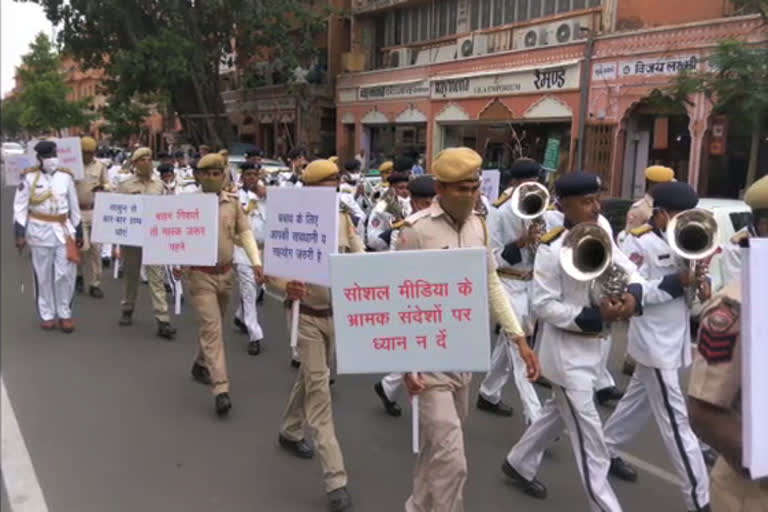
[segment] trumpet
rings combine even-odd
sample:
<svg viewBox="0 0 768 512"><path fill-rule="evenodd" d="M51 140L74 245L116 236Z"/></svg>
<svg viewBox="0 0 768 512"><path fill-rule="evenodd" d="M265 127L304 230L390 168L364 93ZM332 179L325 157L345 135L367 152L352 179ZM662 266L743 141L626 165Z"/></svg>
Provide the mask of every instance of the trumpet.
<svg viewBox="0 0 768 512"><path fill-rule="evenodd" d="M536 242L530 247L534 254L538 246L538 238L545 233L545 224L543 216L549 204L550 199L550 195L546 187L535 181L521 183L514 190L510 199L513 212L522 219L531 220L529 227L529 232L533 237Z"/></svg>
<svg viewBox="0 0 768 512"><path fill-rule="evenodd" d="M693 274L694 278L692 285L686 291L686 302L690 306L693 302L696 293L700 291L703 284L701 277L706 271L712 257L718 249L719 229L713 214L707 210L701 209L690 209L682 212L674 216L669 222L666 232L666 238L673 252L685 260L686 269Z"/></svg>
<svg viewBox="0 0 768 512"><path fill-rule="evenodd" d="M560 264L564 271L572 278L582 282L591 281L589 292L590 302L594 305L598 305L603 298L619 299L627 290L629 282L629 276L625 270L612 262L613 248L611 237L600 225L592 223L580 223L570 230L564 239L560 254Z"/></svg>

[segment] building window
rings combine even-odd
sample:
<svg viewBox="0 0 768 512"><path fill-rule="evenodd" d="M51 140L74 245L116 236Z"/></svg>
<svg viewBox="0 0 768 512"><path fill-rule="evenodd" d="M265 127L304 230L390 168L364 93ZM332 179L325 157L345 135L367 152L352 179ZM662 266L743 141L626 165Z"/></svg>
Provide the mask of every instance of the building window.
<svg viewBox="0 0 768 512"><path fill-rule="evenodd" d="M558 3L558 13L569 12L567 11L571 10L571 5L570 5L572 0L559 0Z"/></svg>
<svg viewBox="0 0 768 512"><path fill-rule="evenodd" d="M491 26L490 22L491 18L490 13L491 15L491 0L482 0L481 3L480 24L480 28L485 29Z"/></svg>
<svg viewBox="0 0 768 512"><path fill-rule="evenodd" d="M479 4L480 0L472 0L469 7L470 11L470 30L477 30L479 26Z"/></svg>
<svg viewBox="0 0 768 512"><path fill-rule="evenodd" d="M458 0L449 0L448 5L448 34L455 34L457 31L457 24L458 4Z"/></svg>
<svg viewBox="0 0 768 512"><path fill-rule="evenodd" d="M555 8L556 0L544 0L544 13L543 11L544 16L550 16L554 14L555 14Z"/></svg>
<svg viewBox="0 0 768 512"><path fill-rule="evenodd" d="M517 2L516 17L517 21L522 21L530 19L529 10L529 0L518 0Z"/></svg>
<svg viewBox="0 0 768 512"><path fill-rule="evenodd" d="M429 28L429 23L430 13L431 9L429 5L425 5L420 8L420 40L426 40L430 39Z"/></svg>
<svg viewBox="0 0 768 512"><path fill-rule="evenodd" d="M573 10L577 10L586 8L586 0L572 0L573 4Z"/></svg>
<svg viewBox="0 0 768 512"><path fill-rule="evenodd" d="M532 19L538 18L542 16L542 12L543 0L529 0L529 18Z"/></svg>
<svg viewBox="0 0 768 512"><path fill-rule="evenodd" d="M492 26L499 26L504 24L504 6L505 0L494 0L493 4L492 15Z"/></svg>

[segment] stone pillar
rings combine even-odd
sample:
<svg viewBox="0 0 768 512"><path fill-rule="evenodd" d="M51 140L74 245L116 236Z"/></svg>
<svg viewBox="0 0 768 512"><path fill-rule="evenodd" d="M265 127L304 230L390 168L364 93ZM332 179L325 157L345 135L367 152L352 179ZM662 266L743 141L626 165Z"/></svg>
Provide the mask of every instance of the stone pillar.
<svg viewBox="0 0 768 512"><path fill-rule="evenodd" d="M688 182L694 189L699 190L699 186L702 155L704 147L703 143L708 126L709 120L712 110L711 103L704 97L703 93L696 93L693 97L693 105L686 106L689 118L689 131L691 138L691 142L688 173Z"/></svg>

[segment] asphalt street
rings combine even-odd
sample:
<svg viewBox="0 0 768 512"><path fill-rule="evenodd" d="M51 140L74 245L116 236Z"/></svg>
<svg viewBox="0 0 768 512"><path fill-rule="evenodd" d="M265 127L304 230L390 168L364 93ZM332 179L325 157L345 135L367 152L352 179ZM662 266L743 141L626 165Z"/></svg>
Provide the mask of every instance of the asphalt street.
<svg viewBox="0 0 768 512"><path fill-rule="evenodd" d="M2 377L49 511L56 512L222 512L321 511L326 509L319 461L299 460L280 450L277 444L278 424L296 372L290 365L284 312L277 301L268 298L259 310L266 334L262 354L254 358L246 353L247 337L234 330L228 314L225 333L234 407L229 417L221 421L214 415L211 392L191 380L189 372L197 341L193 313L187 306L174 321L179 331L175 342L156 338L147 286L141 288L133 327L118 327L120 284L105 270L104 299L98 300L82 295L75 298L76 333L41 332L32 293L31 267L17 257L12 238L11 189L2 193ZM349 488L358 512L400 512L411 488L412 465L409 410L400 418L387 417L372 389L378 375L341 375L333 388L335 423L349 475ZM470 471L464 501L468 512L589 510L567 439L563 437L545 457L539 476L549 489L549 499L541 502L525 496L507 482L499 469L504 456L525 429L521 413L506 419L472 408L465 434ZM626 511L685 511L677 486L659 476L671 468L653 423L626 450L649 465L652 471L641 470L638 483L614 482L615 489ZM2 499L3 511L20 491L3 486ZM505 400L521 411L512 382L505 388ZM474 397L482 376L474 378Z"/></svg>

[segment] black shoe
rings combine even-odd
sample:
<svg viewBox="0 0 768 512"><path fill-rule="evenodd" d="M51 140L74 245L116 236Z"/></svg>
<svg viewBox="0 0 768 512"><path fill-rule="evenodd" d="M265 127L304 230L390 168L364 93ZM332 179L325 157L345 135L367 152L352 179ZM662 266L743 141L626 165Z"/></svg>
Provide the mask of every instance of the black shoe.
<svg viewBox="0 0 768 512"><path fill-rule="evenodd" d="M533 383L535 384L542 387L549 389L553 388L552 387L551 382L550 384L549 380L544 377L540 377Z"/></svg>
<svg viewBox="0 0 768 512"><path fill-rule="evenodd" d="M335 379L333 378L329 378L329 387L334 385L335 383Z"/></svg>
<svg viewBox="0 0 768 512"><path fill-rule="evenodd" d="M111 258L104 257L103 259L102 257L102 264L104 268L110 268L111 262Z"/></svg>
<svg viewBox="0 0 768 512"><path fill-rule="evenodd" d="M351 498L345 486L327 493L329 504L329 512L347 512L352 511L352 505Z"/></svg>
<svg viewBox="0 0 768 512"><path fill-rule="evenodd" d="M119 270L118 268L118 279L122 279L124 276L124 271L121 267Z"/></svg>
<svg viewBox="0 0 768 512"><path fill-rule="evenodd" d="M301 364L300 361L296 360L297 359L292 359L291 362L291 366L294 368L299 368Z"/></svg>
<svg viewBox="0 0 768 512"><path fill-rule="evenodd" d="M119 321L119 325L124 326L128 326L132 325L132 311L123 311L121 315L121 317Z"/></svg>
<svg viewBox="0 0 768 512"><path fill-rule="evenodd" d="M260 343L259 339L255 341L250 341L248 344L248 349L247 347L248 354L254 356L259 355L259 354L261 350Z"/></svg>
<svg viewBox="0 0 768 512"><path fill-rule="evenodd" d="M699 508L691 512L711 512L711 508L710 503Z"/></svg>
<svg viewBox="0 0 768 512"><path fill-rule="evenodd" d="M165 282L164 286L166 294L170 294L172 293L172 289L170 285L166 283Z"/></svg>
<svg viewBox="0 0 768 512"><path fill-rule="evenodd" d="M628 463L619 457L613 457L610 462L609 474L615 477L628 482L635 482L638 477L637 471Z"/></svg>
<svg viewBox="0 0 768 512"><path fill-rule="evenodd" d="M77 276L76 279L76 284L75 289L78 294L82 293L84 290L84 281L83 276Z"/></svg>
<svg viewBox="0 0 768 512"><path fill-rule="evenodd" d="M384 407L387 414L394 417L400 417L402 414L402 410L400 406L394 401L389 400L384 391L383 386L380 381L375 384L374 389L376 393L380 399Z"/></svg>
<svg viewBox="0 0 768 512"><path fill-rule="evenodd" d="M505 458L502 468L502 472L513 481L522 489L524 493L537 499L544 500L547 496L547 488L537 479L527 480L514 469Z"/></svg>
<svg viewBox="0 0 768 512"><path fill-rule="evenodd" d="M103 291L99 288L94 286L90 286L89 291L90 296L94 298L100 299L104 297Z"/></svg>
<svg viewBox="0 0 768 512"><path fill-rule="evenodd" d="M705 463L708 467L712 467L717 462L718 455L713 449L709 448L710 449L703 450L702 453Z"/></svg>
<svg viewBox="0 0 768 512"><path fill-rule="evenodd" d="M248 330L246 325L240 320L236 317L234 319L234 325L244 334L248 334Z"/></svg>
<svg viewBox="0 0 768 512"><path fill-rule="evenodd" d="M165 338L171 340L175 338L176 330L175 328L171 326L168 322L158 321L157 336Z"/></svg>
<svg viewBox="0 0 768 512"><path fill-rule="evenodd" d="M300 458L305 459L312 459L314 455L314 451L307 443L304 439L297 441L292 441L280 433L278 438L279 444L282 448Z"/></svg>
<svg viewBox="0 0 768 512"><path fill-rule="evenodd" d="M207 368L195 362L191 370L191 374L194 380L201 384L209 386L211 385L211 381L210 374Z"/></svg>
<svg viewBox="0 0 768 512"><path fill-rule="evenodd" d="M512 407L500 401L496 404L492 403L480 395L479 394L476 406L478 409L486 411L501 416L507 417L512 416L514 412Z"/></svg>
<svg viewBox="0 0 768 512"><path fill-rule="evenodd" d="M602 406L607 407L615 406L615 402L617 402L623 397L624 393L619 389L615 386L611 386L597 391L596 394L596 399L598 403Z"/></svg>
<svg viewBox="0 0 768 512"><path fill-rule="evenodd" d="M264 294L264 288L261 289L256 302L258 304L262 304L264 301L265 292Z"/></svg>
<svg viewBox="0 0 768 512"><path fill-rule="evenodd" d="M622 368L622 372L624 375L631 376L634 372L636 363L630 356L626 356L623 363Z"/></svg>
<svg viewBox="0 0 768 512"><path fill-rule="evenodd" d="M228 393L224 392L216 395L215 398L215 408L216 414L220 417L226 416L231 408L232 406L231 400Z"/></svg>

